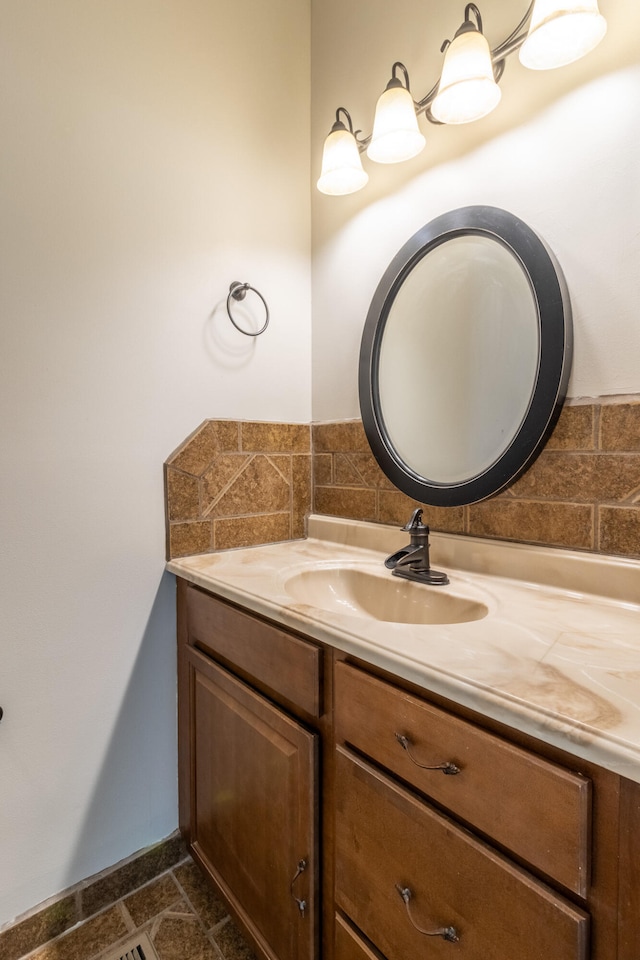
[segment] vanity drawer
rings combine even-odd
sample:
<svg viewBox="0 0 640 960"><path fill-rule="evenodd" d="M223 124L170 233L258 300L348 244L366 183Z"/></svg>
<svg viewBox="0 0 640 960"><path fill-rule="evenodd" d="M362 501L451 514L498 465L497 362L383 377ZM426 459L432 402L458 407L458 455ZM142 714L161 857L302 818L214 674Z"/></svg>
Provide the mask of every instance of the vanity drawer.
<svg viewBox="0 0 640 960"><path fill-rule="evenodd" d="M336 760L336 904L389 960L428 955L435 958L460 957L466 960L541 960L586 960L588 953L589 916L431 807L361 759L338 746Z"/></svg>
<svg viewBox="0 0 640 960"><path fill-rule="evenodd" d="M319 717L322 713L322 651L320 647L260 620L194 587L187 589L187 628L189 643L204 652L221 658L268 693L272 691L312 716Z"/></svg>
<svg viewBox="0 0 640 960"><path fill-rule="evenodd" d="M380 960L381 955L373 950L344 919L340 914L335 914L335 955L334 960Z"/></svg>
<svg viewBox="0 0 640 960"><path fill-rule="evenodd" d="M337 662L335 672L336 735L399 776L522 859L582 897L586 896L589 880L591 803L591 784L588 779L541 758L390 684L343 662ZM459 772L447 775L437 766L452 763ZM405 738L406 748L398 741L398 736ZM418 764L437 767L428 770Z"/></svg>

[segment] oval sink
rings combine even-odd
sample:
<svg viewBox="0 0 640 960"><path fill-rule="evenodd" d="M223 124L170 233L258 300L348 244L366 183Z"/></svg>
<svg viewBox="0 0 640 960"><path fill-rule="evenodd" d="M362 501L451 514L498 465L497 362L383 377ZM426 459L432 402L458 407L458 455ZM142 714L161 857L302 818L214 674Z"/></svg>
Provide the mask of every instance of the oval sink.
<svg viewBox="0 0 640 960"><path fill-rule="evenodd" d="M359 616L386 622L413 624L448 624L469 622L481 619L487 615L488 607L482 602L451 591L451 587L434 587L396 578L391 575L380 575L351 567L338 566L327 568L305 570L290 577L284 584L285 590L295 601L325 610L352 616Z"/></svg>

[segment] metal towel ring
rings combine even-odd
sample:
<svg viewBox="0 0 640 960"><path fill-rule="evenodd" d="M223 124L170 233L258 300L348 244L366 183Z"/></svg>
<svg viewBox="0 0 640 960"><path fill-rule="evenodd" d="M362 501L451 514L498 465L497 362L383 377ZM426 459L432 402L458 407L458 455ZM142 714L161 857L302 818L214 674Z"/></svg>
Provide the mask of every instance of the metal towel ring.
<svg viewBox="0 0 640 960"><path fill-rule="evenodd" d="M230 320L235 328L240 332L247 336L256 337L263 333L267 328L270 319L268 306L262 294L248 283L242 283L235 281L230 285L229 293L227 299L227 312ZM231 308L231 300L240 301L244 300L246 295L247 291L252 291L257 295L264 305L266 317L264 324L257 332L251 332L244 329L233 319Z"/></svg>

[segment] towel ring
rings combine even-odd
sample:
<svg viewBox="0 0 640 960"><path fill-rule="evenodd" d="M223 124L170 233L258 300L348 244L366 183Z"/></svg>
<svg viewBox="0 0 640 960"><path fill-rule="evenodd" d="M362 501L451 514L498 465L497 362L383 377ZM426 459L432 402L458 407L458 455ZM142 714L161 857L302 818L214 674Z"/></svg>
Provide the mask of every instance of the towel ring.
<svg viewBox="0 0 640 960"><path fill-rule="evenodd" d="M268 306L262 294L248 283L242 283L235 281L230 285L229 293L227 297L227 312L230 320L235 328L240 332L247 336L256 337L263 333L267 328L270 319ZM254 332L248 331L242 328L234 319L232 314L231 305L232 299L236 301L241 301L245 299L247 291L252 291L257 295L264 305L266 317L264 324L258 331Z"/></svg>

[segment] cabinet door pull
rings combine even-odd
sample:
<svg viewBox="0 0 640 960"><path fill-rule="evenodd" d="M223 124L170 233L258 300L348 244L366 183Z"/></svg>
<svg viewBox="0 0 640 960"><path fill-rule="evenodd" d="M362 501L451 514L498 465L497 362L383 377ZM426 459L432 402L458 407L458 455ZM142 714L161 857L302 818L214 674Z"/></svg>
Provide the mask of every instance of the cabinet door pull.
<svg viewBox="0 0 640 960"><path fill-rule="evenodd" d="M303 918L305 915L306 906L306 901L295 896L293 889L294 884L298 878L307 868L307 862L305 859L301 859L298 863L296 871L290 885L290 889L291 895L297 905L301 915Z"/></svg>
<svg viewBox="0 0 640 960"><path fill-rule="evenodd" d="M420 934L431 937L440 937L449 942L458 942L460 938L456 930L453 926L444 927L433 931L428 931L416 924L412 916L409 904L412 897L412 893L409 887L402 887L396 883L396 888L401 898L405 904L409 919L412 925Z"/></svg>
<svg viewBox="0 0 640 960"><path fill-rule="evenodd" d="M395 737L398 742L407 753L410 759L414 764L422 769L431 770L440 770L446 775L456 775L461 772L460 768L451 761L444 762L436 765L428 765L420 763L411 753L411 741L404 735L396 732Z"/></svg>

